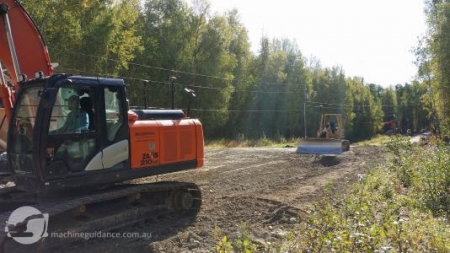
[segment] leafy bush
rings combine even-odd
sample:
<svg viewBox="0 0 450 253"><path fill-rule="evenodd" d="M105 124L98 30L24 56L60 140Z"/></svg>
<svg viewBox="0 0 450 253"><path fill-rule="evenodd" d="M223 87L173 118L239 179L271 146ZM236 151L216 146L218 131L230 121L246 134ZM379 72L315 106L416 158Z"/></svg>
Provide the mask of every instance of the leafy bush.
<svg viewBox="0 0 450 253"><path fill-rule="evenodd" d="M229 240L228 237L223 235L220 228L216 227L215 232L215 237L219 242L216 247L216 252L220 253L233 252L243 252L247 253L252 252L257 252L257 246L251 241L250 236L246 228L246 223L242 223L240 226L240 231L238 237L233 240Z"/></svg>
<svg viewBox="0 0 450 253"><path fill-rule="evenodd" d="M333 251L344 252L407 252L450 252L450 226L448 220L450 212L450 156L446 147L439 145L433 148L429 147L423 148L412 145L400 137L391 141L389 145L393 158L390 164L373 170L359 183L354 186L351 194L339 201L317 204L311 212L311 216L300 228L304 235L296 239L305 252L329 252Z"/></svg>
<svg viewBox="0 0 450 253"><path fill-rule="evenodd" d="M450 215L450 162L449 147L441 143L436 142L431 146L427 146L424 148L410 145L406 146L393 145L390 149L396 152L396 157L390 167L391 171L395 172L397 177L408 191L408 196L416 200L423 211L429 211L435 215L443 215L447 217Z"/></svg>

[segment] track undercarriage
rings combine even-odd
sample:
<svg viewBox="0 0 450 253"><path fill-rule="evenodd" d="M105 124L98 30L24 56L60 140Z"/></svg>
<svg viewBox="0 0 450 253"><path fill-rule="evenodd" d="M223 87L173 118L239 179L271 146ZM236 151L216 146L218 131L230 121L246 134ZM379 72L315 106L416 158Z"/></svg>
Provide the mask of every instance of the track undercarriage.
<svg viewBox="0 0 450 253"><path fill-rule="evenodd" d="M0 224L7 224L11 214L17 208L24 206L34 207L44 214L48 214L48 223L47 234L37 242L29 245L24 245L17 242L10 236L17 237L27 233L27 227L26 220L13 226L9 225L8 232L0 228L0 252L46 252L58 250L64 251L71 247L75 247L88 239L116 238L125 236L124 231L128 236L137 231L134 226L146 226L146 230L132 236L149 237L158 230L193 220L199 211L201 204L201 191L194 183L172 182L160 182L146 184L126 184L114 186L103 190L92 192L88 191L41 195L32 194L18 191L13 187L6 187L0 190Z"/></svg>

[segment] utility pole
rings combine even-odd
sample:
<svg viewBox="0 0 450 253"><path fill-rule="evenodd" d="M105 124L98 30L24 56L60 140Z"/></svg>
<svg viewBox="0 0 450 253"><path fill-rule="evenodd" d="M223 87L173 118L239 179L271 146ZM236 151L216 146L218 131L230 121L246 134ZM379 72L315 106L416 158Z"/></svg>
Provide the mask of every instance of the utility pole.
<svg viewBox="0 0 450 253"><path fill-rule="evenodd" d="M172 76L171 78L170 76L171 90L171 109L175 109L175 103L174 99L175 93L175 83L176 77Z"/></svg>
<svg viewBox="0 0 450 253"><path fill-rule="evenodd" d="M306 84L304 86L304 101L303 112L304 128L304 137L306 140L307 136L306 115L306 103L308 99Z"/></svg>
<svg viewBox="0 0 450 253"><path fill-rule="evenodd" d="M147 88L149 81L147 80L145 80L143 81L144 85L144 108L147 109Z"/></svg>

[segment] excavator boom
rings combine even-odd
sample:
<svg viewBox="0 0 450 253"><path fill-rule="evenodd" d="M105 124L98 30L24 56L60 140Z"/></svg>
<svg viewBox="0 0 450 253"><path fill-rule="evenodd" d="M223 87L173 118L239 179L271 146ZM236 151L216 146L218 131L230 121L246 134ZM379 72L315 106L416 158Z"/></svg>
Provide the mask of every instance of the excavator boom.
<svg viewBox="0 0 450 253"><path fill-rule="evenodd" d="M0 150L6 150L6 140L8 125L10 119L16 92L20 89L19 84L19 79L27 76L33 78L37 72L44 76L49 76L53 74L52 64L51 64L47 48L39 31L33 21L18 0L0 0L0 92L0 98L4 107L0 109Z"/></svg>
<svg viewBox="0 0 450 253"><path fill-rule="evenodd" d="M41 35L35 24L21 4L16 0L0 0L0 16L1 14L0 28L0 58L9 74L11 79L11 83L15 86L19 83L18 74L24 74L33 79L36 72L41 71L46 76L52 75L53 71L47 48Z"/></svg>

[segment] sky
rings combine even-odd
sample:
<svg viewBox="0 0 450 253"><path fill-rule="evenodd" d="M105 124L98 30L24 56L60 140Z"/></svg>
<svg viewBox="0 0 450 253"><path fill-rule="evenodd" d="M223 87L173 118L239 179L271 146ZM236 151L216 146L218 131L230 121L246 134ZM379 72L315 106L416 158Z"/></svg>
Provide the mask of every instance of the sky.
<svg viewBox="0 0 450 253"><path fill-rule="evenodd" d="M415 77L417 69L413 62L415 58L412 51L417 44L419 38L425 34L426 28L424 9L424 0L208 0L211 5L211 12L215 14L222 14L229 10L237 8L242 24L247 28L253 52L257 53L259 49L259 43L262 36L281 39L286 38L296 42L303 55L309 59L314 57L320 61L323 67L341 66L347 76L358 76L364 78L365 83L373 83L388 87L392 85L410 83Z"/></svg>

